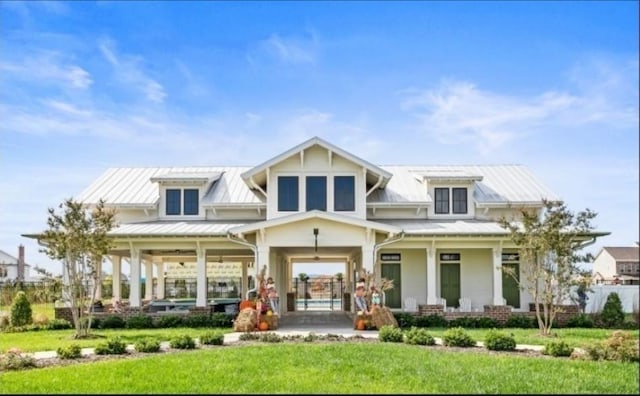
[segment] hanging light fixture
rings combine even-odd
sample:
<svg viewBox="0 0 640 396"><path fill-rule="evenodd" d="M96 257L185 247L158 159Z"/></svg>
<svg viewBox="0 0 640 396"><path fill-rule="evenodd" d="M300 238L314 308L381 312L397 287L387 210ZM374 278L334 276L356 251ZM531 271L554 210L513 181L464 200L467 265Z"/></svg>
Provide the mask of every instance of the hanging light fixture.
<svg viewBox="0 0 640 396"><path fill-rule="evenodd" d="M318 246L317 240L319 232L319 230L318 228L314 228L313 231L315 238L315 252L317 252Z"/></svg>

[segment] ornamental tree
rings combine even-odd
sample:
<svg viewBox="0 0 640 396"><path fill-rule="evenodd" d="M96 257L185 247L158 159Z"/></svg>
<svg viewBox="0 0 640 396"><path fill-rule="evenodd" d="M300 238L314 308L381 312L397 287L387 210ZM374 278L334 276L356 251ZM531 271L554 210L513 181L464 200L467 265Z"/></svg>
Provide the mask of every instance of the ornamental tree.
<svg viewBox="0 0 640 396"><path fill-rule="evenodd" d="M90 334L94 301L96 296L97 286L100 281L99 265L112 247L112 242L106 234L115 226L115 211L105 208L104 201L100 200L94 208L87 208L83 204L67 198L59 207L59 213L53 208L48 209L47 229L42 236L41 240L45 247L40 250L53 260L62 260L63 267L62 301L72 307L72 314L76 331L75 338L81 338L86 337ZM87 307L89 312L84 312Z"/></svg>
<svg viewBox="0 0 640 396"><path fill-rule="evenodd" d="M501 267L503 271L513 277L521 289L526 290L533 298L538 326L542 335L549 335L557 314L562 309L561 305L570 295L571 288L577 281L576 275L581 272L577 264L591 260L591 254L582 254L581 250L585 245L585 241L590 241L593 236L591 232L594 228L590 221L596 217L596 213L588 209L573 214L562 202L543 200L543 211L520 210L520 218L509 220L503 217L499 220L499 224L510 232L511 238L520 251L521 277L517 277L512 268Z"/></svg>

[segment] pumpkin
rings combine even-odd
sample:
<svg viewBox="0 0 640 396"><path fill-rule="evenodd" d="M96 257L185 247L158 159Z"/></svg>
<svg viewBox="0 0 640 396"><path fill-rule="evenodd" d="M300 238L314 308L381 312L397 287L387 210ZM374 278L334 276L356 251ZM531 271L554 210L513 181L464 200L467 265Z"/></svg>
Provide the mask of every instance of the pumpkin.
<svg viewBox="0 0 640 396"><path fill-rule="evenodd" d="M366 326L365 321L364 319L359 319L356 323L356 329L359 330L365 330Z"/></svg>
<svg viewBox="0 0 640 396"><path fill-rule="evenodd" d="M270 310L268 310L266 314L268 316L272 316L273 314L274 313Z"/></svg>
<svg viewBox="0 0 640 396"><path fill-rule="evenodd" d="M250 300L244 300L240 303L239 307L239 310L242 311L243 309L248 308L255 309L255 302L254 302Z"/></svg>
<svg viewBox="0 0 640 396"><path fill-rule="evenodd" d="M265 321L261 321L259 325L259 330L264 331L268 330L269 328L269 326L267 322Z"/></svg>

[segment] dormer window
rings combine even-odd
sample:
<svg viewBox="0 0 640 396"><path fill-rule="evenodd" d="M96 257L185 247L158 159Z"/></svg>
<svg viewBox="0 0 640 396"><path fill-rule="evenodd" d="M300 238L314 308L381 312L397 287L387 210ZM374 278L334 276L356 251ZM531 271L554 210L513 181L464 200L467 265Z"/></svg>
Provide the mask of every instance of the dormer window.
<svg viewBox="0 0 640 396"><path fill-rule="evenodd" d="M166 215L199 215L199 189L166 189ZM184 207L182 204L184 201Z"/></svg>
<svg viewBox="0 0 640 396"><path fill-rule="evenodd" d="M467 188L434 188L435 202L435 206L434 210L435 214L450 214L450 206L452 209L451 214L468 214L467 201Z"/></svg>
<svg viewBox="0 0 640 396"><path fill-rule="evenodd" d="M334 207L335 211L355 211L355 176L334 176Z"/></svg>

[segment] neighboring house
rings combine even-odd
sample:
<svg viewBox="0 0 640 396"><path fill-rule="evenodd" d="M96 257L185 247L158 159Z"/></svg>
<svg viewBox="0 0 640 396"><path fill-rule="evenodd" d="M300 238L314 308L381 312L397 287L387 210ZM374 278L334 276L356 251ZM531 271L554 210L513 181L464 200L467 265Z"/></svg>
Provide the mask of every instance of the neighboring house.
<svg viewBox="0 0 640 396"><path fill-rule="evenodd" d="M113 265L114 297L120 298L120 278L122 259L130 264L130 306L137 307L145 300L165 297L165 289L180 287L191 290L197 306L204 307L222 282L238 284L240 296L248 294L248 276L255 277L264 266L274 279L283 298L292 283L294 263L343 263L346 290L353 290L356 273L363 268L375 273L376 278L394 279L394 288L385 295L385 302L391 309L402 310L405 299L414 299L427 310L443 306L457 307L461 298L470 299L472 310L478 311L508 304L516 310L527 311L532 300L501 268L506 265L519 272L519 255L507 232L496 222L499 217L517 215L523 207L538 212L543 206L542 199L561 200L522 165L410 166L377 166L321 139L314 137L256 166L111 168L107 170L75 199L94 206L101 198L117 210L118 227L109 233L116 243L109 256ZM156 274L158 284L141 295L141 279L143 271L147 279ZM607 233L596 233L583 237L586 244Z"/></svg>
<svg viewBox="0 0 640 396"><path fill-rule="evenodd" d="M611 284L634 285L640 284L640 247L636 245L631 247L603 247L596 256L593 263L593 278L595 283L600 284Z"/></svg>
<svg viewBox="0 0 640 396"><path fill-rule="evenodd" d="M9 254L2 250L0 250L0 282L11 282L19 280L27 281L30 280L29 271L30 265L25 262L25 255L24 246L20 245L18 249L18 256L17 258Z"/></svg>

